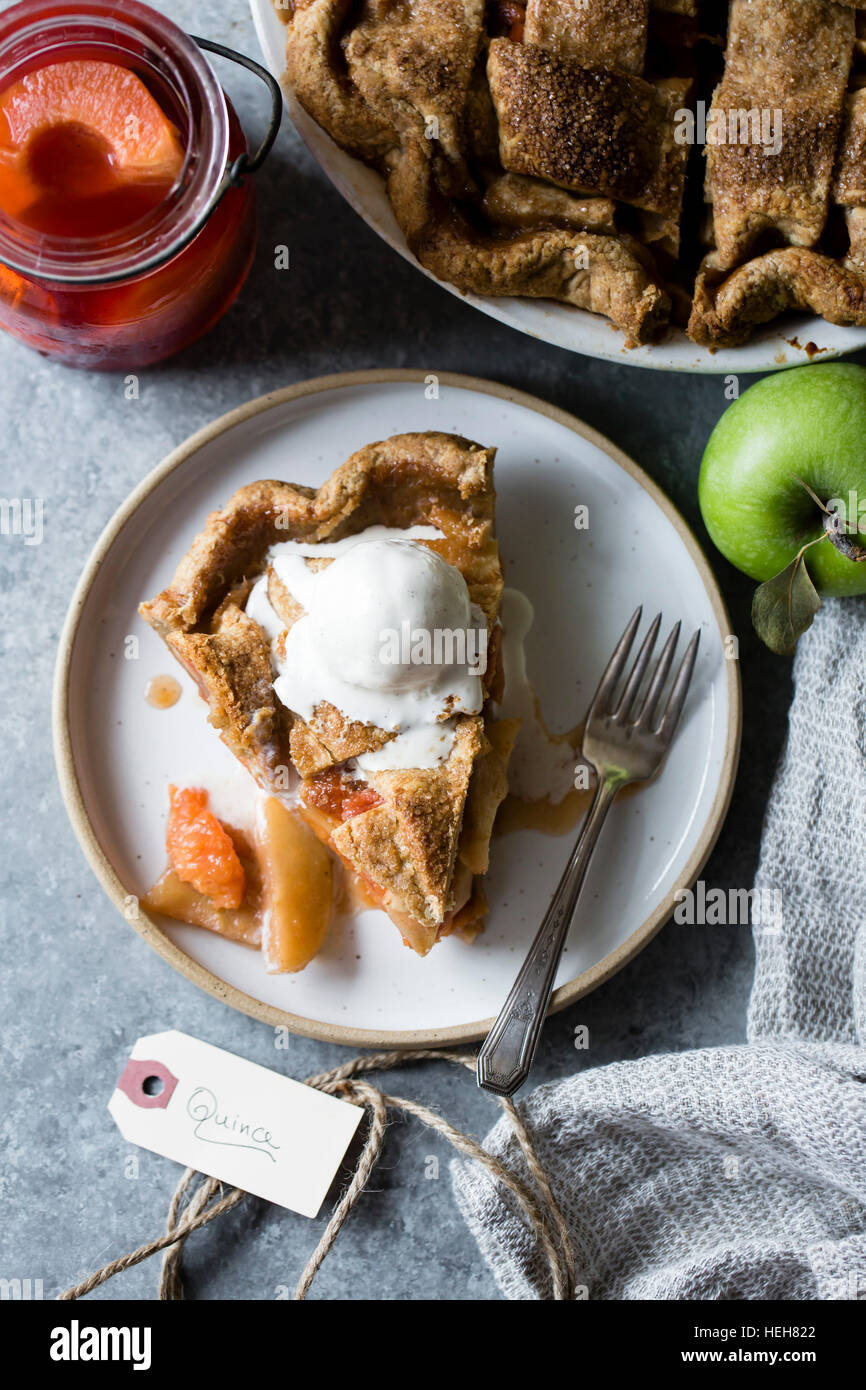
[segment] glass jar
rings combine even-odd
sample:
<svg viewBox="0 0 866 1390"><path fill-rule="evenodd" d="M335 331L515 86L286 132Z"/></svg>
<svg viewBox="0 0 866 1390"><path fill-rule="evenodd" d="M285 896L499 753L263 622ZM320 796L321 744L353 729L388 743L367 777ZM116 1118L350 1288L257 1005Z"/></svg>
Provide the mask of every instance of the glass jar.
<svg viewBox="0 0 866 1390"><path fill-rule="evenodd" d="M134 73L175 130L182 148L182 167L160 202L126 224L98 234L63 233L63 206L47 231L0 210L0 326L41 353L74 366L118 371L145 366L175 353L208 330L230 306L247 278L255 248L255 208L251 174L268 152L280 120L279 88L258 64L203 40L195 41L166 18L135 0L81 0L77 4L26 0L0 14L0 101L11 86L53 64L93 61L111 63ZM272 120L268 138L251 158L240 123L199 45L240 61L263 77L271 87Z"/></svg>

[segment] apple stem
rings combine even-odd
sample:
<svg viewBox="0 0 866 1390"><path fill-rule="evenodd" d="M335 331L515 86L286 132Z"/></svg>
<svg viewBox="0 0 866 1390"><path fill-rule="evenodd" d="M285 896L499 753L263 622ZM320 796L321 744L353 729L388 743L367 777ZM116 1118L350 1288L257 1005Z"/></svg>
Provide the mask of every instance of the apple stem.
<svg viewBox="0 0 866 1390"><path fill-rule="evenodd" d="M826 539L831 539L828 531L825 531L822 535L804 543L800 550L795 558L798 558L804 554L806 550L812 546L820 543ZM829 512L827 516L833 516Z"/></svg>
<svg viewBox="0 0 866 1390"><path fill-rule="evenodd" d="M826 537L840 554L854 563L866 561L866 548L852 539L848 529L849 523L835 509L831 510L805 481L795 476L795 480L809 495L823 514L823 535L816 539L821 541ZM808 542L804 549L816 541ZM855 527L855 532L860 528Z"/></svg>
<svg viewBox="0 0 866 1390"><path fill-rule="evenodd" d="M851 561L857 563L866 561L866 548L852 538L847 529L847 523L837 512L827 512L824 522L824 530L826 537L838 552Z"/></svg>
<svg viewBox="0 0 866 1390"><path fill-rule="evenodd" d="M817 495L810 486L801 479L795 476L795 480L810 496L819 508L826 516L830 516L834 514L829 511L826 505Z"/></svg>

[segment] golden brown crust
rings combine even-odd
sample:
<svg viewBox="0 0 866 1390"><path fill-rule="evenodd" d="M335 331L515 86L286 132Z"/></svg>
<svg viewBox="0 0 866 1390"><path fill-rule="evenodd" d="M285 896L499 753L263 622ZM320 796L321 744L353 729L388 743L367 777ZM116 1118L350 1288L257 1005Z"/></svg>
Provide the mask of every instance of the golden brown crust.
<svg viewBox="0 0 866 1390"><path fill-rule="evenodd" d="M760 234L773 227L792 245L814 247L826 223L830 185L855 34L853 13L828 0L789 0L781 6L776 0L732 0L724 77L714 96L713 107L728 123L728 138L724 144L710 144L707 153L707 189L713 208L716 266L727 270L743 261ZM731 116L737 116L737 136L744 116L770 110L781 127L778 148L766 147L754 137L747 144L731 137Z"/></svg>
<svg viewBox="0 0 866 1390"><path fill-rule="evenodd" d="M483 206L491 222L521 230L560 227L567 230L586 231L614 235L616 207L613 199L595 196L577 197L542 180L510 173L505 173L489 182L485 190Z"/></svg>
<svg viewBox="0 0 866 1390"><path fill-rule="evenodd" d="M697 280L689 334L694 341L714 346L736 346L748 340L755 326L770 321L788 309L808 310L821 315L829 322L842 325L866 325L866 277L862 270L805 248L785 247L749 261L713 288L711 269L703 268Z"/></svg>
<svg viewBox="0 0 866 1390"><path fill-rule="evenodd" d="M181 614L182 606L198 601L185 591L179 606L176 594L166 591L150 604L142 604L139 611L169 646L174 655L194 679L209 708L209 719L234 755L247 766L261 784L272 789L284 784L285 770L289 763L292 717L274 696L269 644L261 629L237 605L224 601L206 624L187 623Z"/></svg>
<svg viewBox="0 0 866 1390"><path fill-rule="evenodd" d="M191 629L214 610L234 584L261 573L269 547L287 539L317 542L339 538L378 523L399 526L435 523L435 516L452 507L461 512L468 545L480 552L493 527L492 465L495 451L456 436L433 432L401 434L365 447L352 455L318 490L268 479L240 488L222 510L209 514L206 524L179 565L170 586L154 600L141 606L143 614L152 625L162 621L174 628Z"/></svg>
<svg viewBox="0 0 866 1390"><path fill-rule="evenodd" d="M674 112L681 107L688 84L683 82L654 85L613 67L589 66L526 44L497 38L490 43L487 69L490 89L499 122L501 163L507 171L539 177L579 193L606 196L679 222L689 147L674 140Z"/></svg>
<svg viewBox="0 0 866 1390"><path fill-rule="evenodd" d="M382 525L401 527L432 523L444 537L424 542L461 570L473 602L483 608L491 634L498 617L503 580L494 530L493 450L448 433L427 432L395 436L357 451L317 490L268 480L239 489L222 510L212 513L177 570L169 587L139 610L195 678L209 706L209 717L229 747L268 792L284 792L290 763L307 780L385 744L394 734L348 720L333 706L321 701L310 721L294 716L275 696L269 643L263 630L242 611L252 580L264 572L270 546L285 540L326 541ZM465 801L476 759L485 743L481 716L457 716L450 758L435 769L379 773L369 779L382 803L343 822L311 824L355 870L382 891L385 906L413 946L425 953L456 906L452 881ZM285 620L294 621L303 610L270 570L268 594ZM495 660L485 675L486 691L498 675Z"/></svg>
<svg viewBox="0 0 866 1390"><path fill-rule="evenodd" d="M525 42L583 63L616 67L625 72L639 74L644 70L648 30L648 0L529 0L526 7Z"/></svg>
<svg viewBox="0 0 866 1390"><path fill-rule="evenodd" d="M452 881L465 804L473 767L484 743L482 718L474 716L459 720L451 753L447 761L432 769L381 772L369 777L369 784L383 797L382 804L347 820L333 829L331 838L336 850L384 893L384 908L399 915L405 937L419 954L426 954L435 942L448 913L453 909Z"/></svg>
<svg viewBox="0 0 866 1390"><path fill-rule="evenodd" d="M833 196L836 203L846 207L866 207L866 88L845 96L843 124L833 182Z"/></svg>
<svg viewBox="0 0 866 1390"><path fill-rule="evenodd" d="M378 750L391 740L395 735L369 725L346 719L339 710L325 700L316 705L311 717L306 720L295 717L291 738L291 752L292 760L302 777L308 777L360 755Z"/></svg>
<svg viewBox="0 0 866 1390"><path fill-rule="evenodd" d="M450 236L447 229L437 228L417 244L417 257L426 267L466 291L488 295L517 294L527 297L556 299L607 317L625 333L627 347L656 340L669 321L670 298L646 269L636 246L621 237L611 238L588 233L546 232L521 236L506 247L494 241L483 243Z"/></svg>
<svg viewBox="0 0 866 1390"><path fill-rule="evenodd" d="M269 566L268 573L267 595L270 603L277 615L285 625L287 632L304 612L301 605L288 590L275 572L273 566Z"/></svg>
<svg viewBox="0 0 866 1390"><path fill-rule="evenodd" d="M513 185L495 186L504 172L498 158L502 141L485 72L485 6L478 0L435 0L422 6L407 0L363 0L353 8L336 0L307 0L290 22L287 35L288 77L301 104L342 146L383 172L398 223L418 261L437 276L470 293L551 298L611 317L631 345L656 338L667 324L671 305L651 253L642 251L615 224L611 199L597 199L598 206L551 187L546 207L536 195L522 220ZM639 134L643 121L634 122L629 139L643 150L659 142L664 151L638 189L638 200L663 210L664 227L655 240L676 246L681 190L678 169L688 151L672 143L673 92L641 83L640 89L656 117L652 141ZM636 55L645 0L592 0L615 10L630 32L620 34L622 55ZM600 44L604 26L597 14L584 37ZM587 249L581 235L584 229L603 234Z"/></svg>
<svg viewBox="0 0 866 1390"><path fill-rule="evenodd" d="M447 159L459 162L462 158L462 113L483 35L484 0L425 0L420 8L411 0L361 4L357 21L344 35L342 50L350 78L371 109L376 109L391 126L397 140L422 137L435 121L437 143Z"/></svg>
<svg viewBox="0 0 866 1390"><path fill-rule="evenodd" d="M863 274L862 224L856 210L864 200L863 150L866 143L866 114L861 93L846 94L855 42L855 13L829 0L731 0L725 75L714 97L710 121L716 112L727 122L727 140L707 150L707 195L712 204L712 247L697 277L688 332L694 341L714 346L735 346L747 340L755 327L790 309L810 310L837 324L866 324L866 279ZM830 198L846 208L850 245L847 255L828 255L821 240L827 228ZM778 138L777 146L742 140L730 129L771 110ZM755 256L756 246L769 240L772 249Z"/></svg>
<svg viewBox="0 0 866 1390"><path fill-rule="evenodd" d="M247 748L250 771L272 789L270 770L295 762L303 776L381 746L391 736L345 720L331 707L322 703L302 732L291 717L263 716L262 681L268 670L266 644L255 643L248 671L237 661L217 618L229 592L241 581L261 574L269 547L284 540L325 541L383 524L398 527L432 523L442 529L447 539L430 545L461 568L472 600L484 610L491 628L497 616L503 582L494 532L493 451L456 436L431 432L396 436L361 449L343 464L318 491L271 480L240 488L222 511L213 513L178 568L169 588L139 610L197 679L207 699L220 710L218 728L234 749ZM269 575L269 588L284 612L297 612L297 605ZM230 616L249 632L249 619L237 608ZM226 703L228 687L244 692L244 700ZM267 765L256 766L270 737Z"/></svg>
<svg viewBox="0 0 866 1390"><path fill-rule="evenodd" d="M845 211L845 220L849 243L848 248L843 264L846 268L862 276L866 274L866 207L847 207Z"/></svg>
<svg viewBox="0 0 866 1390"><path fill-rule="evenodd" d="M384 157L395 140L392 124L379 110L370 107L356 86L341 74L342 64L339 45L342 30L352 10L353 0L301 0L293 8L291 19L291 40L286 49L286 79L300 102L326 131L342 146L363 159L375 162Z"/></svg>
<svg viewBox="0 0 866 1390"><path fill-rule="evenodd" d="M557 299L606 316L627 335L627 346L654 340L666 325L670 308L669 296L656 282L650 258L630 238L553 228L516 234L506 239L481 234L456 213L445 219L435 216L433 177L428 152L418 144L406 147L391 169L388 186L391 199L413 252L424 266L466 292Z"/></svg>

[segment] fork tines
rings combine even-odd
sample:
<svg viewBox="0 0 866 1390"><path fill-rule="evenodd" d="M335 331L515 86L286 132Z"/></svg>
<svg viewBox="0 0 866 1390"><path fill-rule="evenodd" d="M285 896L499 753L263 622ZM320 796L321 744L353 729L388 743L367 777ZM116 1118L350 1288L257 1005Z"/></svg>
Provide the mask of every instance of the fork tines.
<svg viewBox="0 0 866 1390"><path fill-rule="evenodd" d="M679 639L681 622L676 622L669 635L652 673L645 696L641 692L660 628L662 615L656 615L642 643L619 699L614 699L641 621L642 605L635 611L613 653L601 679L589 716L603 716L620 723L631 723L645 732L653 732L669 743L680 719L694 668L700 639L700 630L695 631L684 654L670 692L657 723L654 722Z"/></svg>

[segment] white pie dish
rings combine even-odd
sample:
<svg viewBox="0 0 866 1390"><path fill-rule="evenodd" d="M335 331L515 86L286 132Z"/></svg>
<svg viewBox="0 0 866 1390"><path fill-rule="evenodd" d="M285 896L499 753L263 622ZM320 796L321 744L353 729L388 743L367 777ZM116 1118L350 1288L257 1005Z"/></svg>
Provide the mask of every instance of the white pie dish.
<svg viewBox="0 0 866 1390"><path fill-rule="evenodd" d="M283 83L286 107L301 138L326 175L358 215L394 250L442 287L493 318L535 338L579 354L640 367L713 374L749 374L835 358L866 346L866 328L839 327L811 314L792 314L756 330L750 342L738 348L711 350L693 343L680 329L671 329L663 343L626 349L623 334L601 316L551 301L468 295L432 275L414 258L396 221L381 177L344 151L306 113ZM285 27L275 11L272 0L249 0L254 24L267 67L281 80L285 74Z"/></svg>

